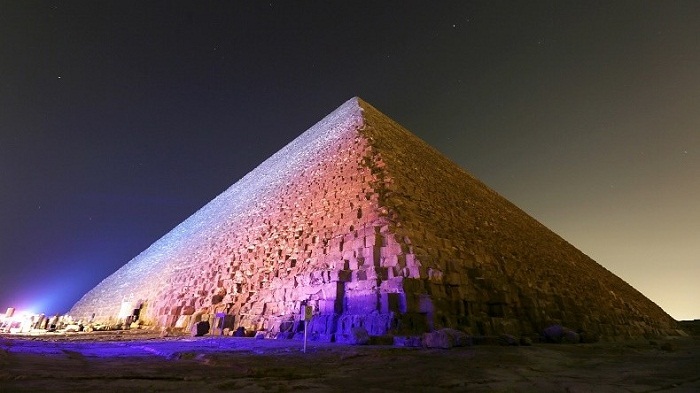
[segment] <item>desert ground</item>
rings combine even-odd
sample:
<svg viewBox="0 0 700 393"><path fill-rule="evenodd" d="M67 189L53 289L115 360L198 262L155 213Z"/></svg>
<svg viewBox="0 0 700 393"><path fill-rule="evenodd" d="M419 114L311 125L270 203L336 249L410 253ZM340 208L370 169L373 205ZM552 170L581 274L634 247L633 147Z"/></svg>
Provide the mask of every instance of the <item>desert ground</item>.
<svg viewBox="0 0 700 393"><path fill-rule="evenodd" d="M79 391L120 392L207 392L230 391L261 392L309 391L316 392L409 392L477 391L481 392L700 392L700 337L694 336L583 344L554 344L536 343L531 346L479 345L446 349L409 348L377 345L355 346L330 343L309 342L307 352L303 354L301 341L208 336L200 337L161 337L154 332L127 331L80 333L35 337L0 336L0 392L75 392Z"/></svg>

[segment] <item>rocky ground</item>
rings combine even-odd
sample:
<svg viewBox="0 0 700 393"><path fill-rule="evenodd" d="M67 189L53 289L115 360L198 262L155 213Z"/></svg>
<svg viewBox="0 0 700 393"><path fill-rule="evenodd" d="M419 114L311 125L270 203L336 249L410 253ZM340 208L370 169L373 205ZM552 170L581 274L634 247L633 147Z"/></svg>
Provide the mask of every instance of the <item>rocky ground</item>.
<svg viewBox="0 0 700 393"><path fill-rule="evenodd" d="M655 340L584 344L537 344L530 346L480 345L447 349L404 348L388 346L356 346L311 342L306 353L301 352L302 342L289 340L257 340L252 338L214 337L161 337L152 333L134 331L121 333L93 333L32 337L0 336L0 392L73 392L77 391L192 392L226 391L265 392L305 391L324 392L340 391L389 392L393 391L440 392L447 391L530 392L650 392L655 391L700 392L700 337L678 337Z"/></svg>

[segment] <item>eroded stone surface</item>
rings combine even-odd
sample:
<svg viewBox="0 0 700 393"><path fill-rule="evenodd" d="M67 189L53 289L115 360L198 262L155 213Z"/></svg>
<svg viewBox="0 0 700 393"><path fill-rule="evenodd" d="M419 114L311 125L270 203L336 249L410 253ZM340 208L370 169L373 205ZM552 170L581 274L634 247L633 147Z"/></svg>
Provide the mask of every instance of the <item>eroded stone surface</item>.
<svg viewBox="0 0 700 393"><path fill-rule="evenodd" d="M457 166L415 136L361 100L353 98L315 125L85 295L70 311L73 316L86 319L107 320L117 318L124 299L143 306L141 317L159 326L186 329L197 321L212 320L215 314L234 315L233 327L268 331L271 337L292 336L301 329L300 313L303 302L313 306L316 314L309 324L312 339L333 340L336 334L351 334L353 327L362 326L372 337L387 334L417 334L446 327L463 329L474 335L510 334L527 336L555 323L606 337L669 333L675 329L675 321L647 298Z"/></svg>

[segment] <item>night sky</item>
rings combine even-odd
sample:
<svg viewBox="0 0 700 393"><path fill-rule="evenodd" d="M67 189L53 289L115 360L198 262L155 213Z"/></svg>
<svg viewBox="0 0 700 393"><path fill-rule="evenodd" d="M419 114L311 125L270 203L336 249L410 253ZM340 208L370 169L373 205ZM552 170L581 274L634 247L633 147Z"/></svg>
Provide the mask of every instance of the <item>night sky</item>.
<svg viewBox="0 0 700 393"><path fill-rule="evenodd" d="M82 295L350 97L359 96L418 135L481 180L653 300L676 319L700 318L700 33L700 1L533 2L331 1L275 2L93 2L0 0L0 313L10 306L49 314L66 312Z"/></svg>

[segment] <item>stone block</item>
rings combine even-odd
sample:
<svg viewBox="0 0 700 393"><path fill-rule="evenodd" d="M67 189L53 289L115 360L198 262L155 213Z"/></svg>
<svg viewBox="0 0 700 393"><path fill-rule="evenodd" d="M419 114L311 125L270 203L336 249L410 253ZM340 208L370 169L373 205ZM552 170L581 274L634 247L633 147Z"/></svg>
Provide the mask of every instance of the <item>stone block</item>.
<svg viewBox="0 0 700 393"><path fill-rule="evenodd" d="M566 327L559 325L553 325L548 327L543 330L543 337L546 342L557 343L580 343L580 335L574 331Z"/></svg>
<svg viewBox="0 0 700 393"><path fill-rule="evenodd" d="M335 341L339 343L354 345L366 345L370 343L370 336L368 332L364 327L360 326L356 326L351 328L349 334L336 334Z"/></svg>
<svg viewBox="0 0 700 393"><path fill-rule="evenodd" d="M393 345L400 347L422 347L422 336L393 336Z"/></svg>
<svg viewBox="0 0 700 393"><path fill-rule="evenodd" d="M402 314L397 315L397 323L396 330L398 334L405 335L421 334L430 330L428 322L427 315L423 313L407 312Z"/></svg>
<svg viewBox="0 0 700 393"><path fill-rule="evenodd" d="M406 312L406 299L404 293L383 293L380 295L381 301L381 305L380 312L384 314L391 313L399 313Z"/></svg>
<svg viewBox="0 0 700 393"><path fill-rule="evenodd" d="M308 325L309 332L314 332L326 336L331 334L335 332L337 328L338 315L316 315L311 320Z"/></svg>
<svg viewBox="0 0 700 393"><path fill-rule="evenodd" d="M319 310L320 314L334 314L335 312L335 299L329 299L331 300L325 299L327 300L319 300Z"/></svg>
<svg viewBox="0 0 700 393"><path fill-rule="evenodd" d="M192 336L199 337L208 334L210 329L210 325L208 321L202 321L195 323L192 327L191 334Z"/></svg>
<svg viewBox="0 0 700 393"><path fill-rule="evenodd" d="M374 293L368 294L346 295L345 302L346 307L345 312L349 314L369 314L378 310L379 310L378 295Z"/></svg>
<svg viewBox="0 0 700 393"><path fill-rule="evenodd" d="M472 339L465 333L455 329L445 328L432 332L423 334L422 341L423 346L429 348L437 348L448 349L453 347L466 346L472 345Z"/></svg>
<svg viewBox="0 0 700 393"><path fill-rule="evenodd" d="M175 328L182 329L186 329L189 325L191 317L188 315L181 315L175 324Z"/></svg>
<svg viewBox="0 0 700 393"><path fill-rule="evenodd" d="M406 309L408 312L429 313L434 313L433 301L430 295L426 294L410 294L406 293Z"/></svg>
<svg viewBox="0 0 700 393"><path fill-rule="evenodd" d="M352 280L352 271L350 270L340 270L335 272L334 272L336 280L337 281L344 282L348 282Z"/></svg>

